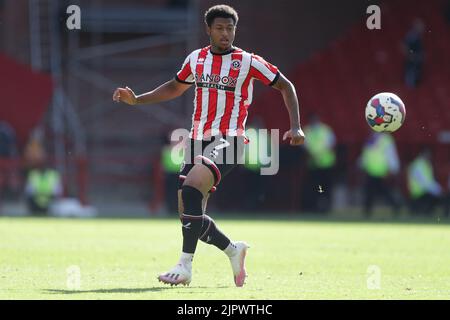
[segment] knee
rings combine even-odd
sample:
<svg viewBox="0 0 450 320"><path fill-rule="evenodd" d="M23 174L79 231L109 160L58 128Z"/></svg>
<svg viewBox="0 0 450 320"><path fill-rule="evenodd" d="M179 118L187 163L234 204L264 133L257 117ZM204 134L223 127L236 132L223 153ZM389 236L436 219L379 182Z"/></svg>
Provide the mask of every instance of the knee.
<svg viewBox="0 0 450 320"><path fill-rule="evenodd" d="M182 202L181 207L183 208L183 212L180 214L198 215L202 215L203 212L202 207L203 194L200 190L192 186L188 185L183 185L181 189L181 200Z"/></svg>
<svg viewBox="0 0 450 320"><path fill-rule="evenodd" d="M193 188L199 191L203 194L203 190L205 189L205 182L201 179L197 177L188 176L190 177L188 178L187 178L183 184L183 188L185 186Z"/></svg>
<svg viewBox="0 0 450 320"><path fill-rule="evenodd" d="M212 173L209 168L202 164L198 164L193 167L189 172L183 184L183 185L190 186L200 191L205 195L209 192L214 184L214 178Z"/></svg>

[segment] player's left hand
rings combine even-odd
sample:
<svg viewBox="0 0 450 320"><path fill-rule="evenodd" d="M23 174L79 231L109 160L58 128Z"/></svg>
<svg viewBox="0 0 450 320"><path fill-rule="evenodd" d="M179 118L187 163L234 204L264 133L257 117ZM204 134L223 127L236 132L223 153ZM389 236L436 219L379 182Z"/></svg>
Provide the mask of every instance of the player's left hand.
<svg viewBox="0 0 450 320"><path fill-rule="evenodd" d="M283 141L284 141L289 138L290 140L290 145L295 146L304 144L305 135L304 134L301 128L296 128L298 129L290 129L288 132L287 130L283 136Z"/></svg>

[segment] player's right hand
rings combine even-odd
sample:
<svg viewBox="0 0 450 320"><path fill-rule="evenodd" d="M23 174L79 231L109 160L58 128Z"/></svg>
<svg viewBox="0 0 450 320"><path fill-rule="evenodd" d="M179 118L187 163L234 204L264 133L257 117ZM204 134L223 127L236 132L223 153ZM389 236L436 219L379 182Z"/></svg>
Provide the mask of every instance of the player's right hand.
<svg viewBox="0 0 450 320"><path fill-rule="evenodd" d="M301 128L291 128L288 132L287 130L283 136L283 141L289 138L290 140L290 144L291 146L295 146L304 144L305 137L304 133Z"/></svg>
<svg viewBox="0 0 450 320"><path fill-rule="evenodd" d="M117 88L114 92L113 97L113 101L118 102L122 102L126 103L130 105L136 105L137 103L137 98L135 94L129 87L124 87L126 88Z"/></svg>

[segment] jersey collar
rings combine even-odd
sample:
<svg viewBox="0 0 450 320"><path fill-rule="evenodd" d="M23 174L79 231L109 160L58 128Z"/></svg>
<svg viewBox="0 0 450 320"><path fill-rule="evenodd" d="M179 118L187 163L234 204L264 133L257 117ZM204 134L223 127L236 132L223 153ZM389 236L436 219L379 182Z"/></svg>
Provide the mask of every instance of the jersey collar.
<svg viewBox="0 0 450 320"><path fill-rule="evenodd" d="M209 52L213 55L226 55L231 53L235 51L236 51L237 48L233 46L228 50L222 53L216 53L212 52L211 47L210 45L209 48Z"/></svg>

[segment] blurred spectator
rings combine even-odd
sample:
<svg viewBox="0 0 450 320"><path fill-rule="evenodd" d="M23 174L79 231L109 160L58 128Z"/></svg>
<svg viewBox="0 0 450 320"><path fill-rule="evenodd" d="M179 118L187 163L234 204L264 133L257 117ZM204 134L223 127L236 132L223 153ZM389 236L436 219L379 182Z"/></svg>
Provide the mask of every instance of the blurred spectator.
<svg viewBox="0 0 450 320"><path fill-rule="evenodd" d="M319 116L314 114L309 117L309 123L305 128L305 147L309 156L308 166L309 168L306 185L307 189L305 195L305 207L313 212L319 212L324 213L330 211L331 205L334 177L334 168L336 160L335 150L334 150L336 142L335 135L332 129L327 125L320 121Z"/></svg>
<svg viewBox="0 0 450 320"><path fill-rule="evenodd" d="M46 156L44 147L42 143L43 137L43 132L42 128L36 128L32 133L30 139L25 147L24 152L24 156L25 168L29 169L40 165L43 160Z"/></svg>
<svg viewBox="0 0 450 320"><path fill-rule="evenodd" d="M53 201L61 196L62 192L62 186L60 174L55 170L48 166L45 153L42 153L39 158L34 158L34 165L28 172L26 181L25 194L30 212L34 215L44 215L48 213L48 210Z"/></svg>
<svg viewBox="0 0 450 320"><path fill-rule="evenodd" d="M364 189L364 208L366 216L370 215L372 211L375 198L381 195L389 204L395 214L400 209L400 201L396 198L397 192L396 188L392 187L389 182L391 177L398 175L400 168L398 154L394 140L390 134L386 133L382 133L372 132L365 144L360 159L360 165L366 175L366 179Z"/></svg>
<svg viewBox="0 0 450 320"><path fill-rule="evenodd" d="M258 119L257 121L253 121L253 125L246 129L246 135L249 140L249 144L246 145L244 168L247 170L242 170L242 181L244 181L247 186L246 191L245 201L243 209L250 211L259 210L264 207L265 195L266 188L265 187L266 177L262 176L261 173L262 161L267 160L262 158L263 156L270 154L270 143L271 139L267 130L267 135L258 130L263 127L261 121Z"/></svg>
<svg viewBox="0 0 450 320"><path fill-rule="evenodd" d="M164 173L164 198L167 211L172 214L178 212L177 203L177 197L178 183L180 168L182 164L184 157L183 149L176 150L175 148L179 143L179 141L171 141L170 136L164 138L165 144L161 151L161 162Z"/></svg>
<svg viewBox="0 0 450 320"><path fill-rule="evenodd" d="M431 160L431 153L429 149L424 149L412 162L408 167L407 175L408 189L410 197L410 209L412 213L419 214L431 214L434 210L436 206L440 205L444 206L445 196L442 188L436 180L434 176Z"/></svg>
<svg viewBox="0 0 450 320"><path fill-rule="evenodd" d="M404 45L406 58L405 65L405 72L404 76L406 85L412 88L417 86L421 80L423 71L424 55L424 50L423 41L422 37L425 30L425 26L422 20L416 19L413 23L411 28L407 34L404 40Z"/></svg>
<svg viewBox="0 0 450 320"><path fill-rule="evenodd" d="M0 121L0 191L5 187L7 191L17 192L19 189L19 176L17 168L18 153L17 148L16 135L14 130L8 123L4 121Z"/></svg>
<svg viewBox="0 0 450 320"><path fill-rule="evenodd" d="M17 150L16 137L14 129L6 122L4 121L0 121L0 157L7 158L12 158L17 156Z"/></svg>

